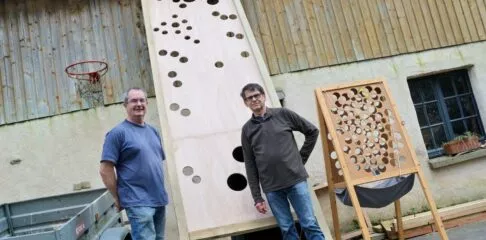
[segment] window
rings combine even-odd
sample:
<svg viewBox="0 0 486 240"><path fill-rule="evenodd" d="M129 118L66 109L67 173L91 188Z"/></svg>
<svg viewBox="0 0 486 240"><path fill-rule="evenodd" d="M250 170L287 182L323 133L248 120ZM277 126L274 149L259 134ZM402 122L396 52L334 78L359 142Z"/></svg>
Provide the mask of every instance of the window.
<svg viewBox="0 0 486 240"><path fill-rule="evenodd" d="M484 138L484 131L469 79L467 69L463 69L450 72L408 80L408 83L421 131L429 156L430 157L435 157L443 155L442 144L466 132L472 132L480 136L481 140Z"/></svg>

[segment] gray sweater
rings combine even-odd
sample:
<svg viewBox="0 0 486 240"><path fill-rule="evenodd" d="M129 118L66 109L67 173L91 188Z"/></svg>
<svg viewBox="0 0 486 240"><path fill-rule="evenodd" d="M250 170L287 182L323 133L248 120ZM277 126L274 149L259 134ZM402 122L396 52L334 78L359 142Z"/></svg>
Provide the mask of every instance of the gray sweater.
<svg viewBox="0 0 486 240"><path fill-rule="evenodd" d="M265 115L261 117L252 116L243 126L241 139L247 176L251 192L255 202L256 203L264 201L261 195L260 184L265 193L280 190L296 184L306 179L308 176L304 166L316 143L319 132L317 128L311 123L289 109L283 108L267 108ZM299 131L305 135L305 141L299 152L292 131Z"/></svg>

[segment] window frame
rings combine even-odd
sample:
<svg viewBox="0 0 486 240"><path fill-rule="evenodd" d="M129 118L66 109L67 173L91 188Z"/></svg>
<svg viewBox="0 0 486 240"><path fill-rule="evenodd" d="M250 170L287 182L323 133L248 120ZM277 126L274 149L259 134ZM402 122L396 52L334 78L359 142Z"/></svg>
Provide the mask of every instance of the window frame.
<svg viewBox="0 0 486 240"><path fill-rule="evenodd" d="M431 128L443 125L445 134L447 141L452 140L455 136L453 128L453 122L460 121L464 121L466 119L476 119L478 124L478 129L480 136L480 141L485 140L485 132L483 124L472 86L469 76L468 69L459 69L451 71L420 77L411 78L407 80L408 87L413 101L412 92L415 88L414 87L420 88L420 86L414 86L410 84L415 84L420 81L427 82L432 86L433 95L435 99L426 101L422 91L419 92L421 102L413 104L416 116L419 123L421 135L423 139L422 129L426 129L431 132ZM450 99L456 99L456 104L461 105L460 98L464 96L470 96L472 100L472 109L475 114L464 117L464 107L459 107L461 118L455 118L452 122L449 114L446 101ZM434 103L437 103L438 112L443 122L431 124L426 108L427 104ZM445 78L452 83L452 88L454 92L452 95L445 97L441 87L441 81L444 81ZM442 146L432 149L427 149L427 151L429 158L439 157L444 155L444 151ZM468 92L464 93L458 93L455 81L461 77L464 79ZM423 116L428 125L421 126L419 121L420 117L417 113L417 106L421 107ZM432 134L432 140L436 146L437 144L436 136ZM467 125L464 126L468 132Z"/></svg>

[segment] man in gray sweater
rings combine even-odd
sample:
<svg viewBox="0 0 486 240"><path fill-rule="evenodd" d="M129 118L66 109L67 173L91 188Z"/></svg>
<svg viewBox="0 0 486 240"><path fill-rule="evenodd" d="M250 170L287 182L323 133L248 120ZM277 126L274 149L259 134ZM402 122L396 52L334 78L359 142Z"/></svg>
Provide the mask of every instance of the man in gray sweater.
<svg viewBox="0 0 486 240"><path fill-rule="evenodd" d="M319 132L315 126L294 112L285 108L268 108L265 104L266 95L263 89L259 84L251 83L243 87L241 94L245 104L253 112L252 116L243 126L241 139L248 181L257 211L264 214L268 211L267 206L261 194L260 184L267 198L270 207L281 230L283 239L290 240L299 239L293 220L289 203L293 205L301 226L305 233L306 239L310 240L325 239L313 212L311 199L306 180L308 176L304 166L316 143ZM299 152L292 131L299 131L305 135L305 141Z"/></svg>

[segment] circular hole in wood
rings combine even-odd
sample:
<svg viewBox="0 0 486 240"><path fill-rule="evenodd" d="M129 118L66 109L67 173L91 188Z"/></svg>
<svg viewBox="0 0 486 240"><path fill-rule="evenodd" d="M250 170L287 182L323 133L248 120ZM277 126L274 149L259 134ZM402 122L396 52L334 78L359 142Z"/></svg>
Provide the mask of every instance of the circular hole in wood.
<svg viewBox="0 0 486 240"><path fill-rule="evenodd" d="M232 32L227 32L226 36L229 37L233 37L236 35Z"/></svg>
<svg viewBox="0 0 486 240"><path fill-rule="evenodd" d="M189 116L191 113L189 109L182 109L181 111L181 115L184 116Z"/></svg>
<svg viewBox="0 0 486 240"><path fill-rule="evenodd" d="M165 22L161 22L161 26L164 26L168 24Z"/></svg>
<svg viewBox="0 0 486 240"><path fill-rule="evenodd" d="M339 161L335 161L335 165L336 169L341 169L341 165Z"/></svg>
<svg viewBox="0 0 486 240"><path fill-rule="evenodd" d="M233 20L237 19L237 15L233 14L232 14L228 16L230 17L229 18Z"/></svg>
<svg viewBox="0 0 486 240"><path fill-rule="evenodd" d="M188 26L187 25L186 30L192 30L192 26Z"/></svg>
<svg viewBox="0 0 486 240"><path fill-rule="evenodd" d="M170 104L169 108L171 109L169 110L176 111L179 109L179 105L176 103L171 103L173 104Z"/></svg>
<svg viewBox="0 0 486 240"><path fill-rule="evenodd" d="M385 101L386 100L385 96L381 96L380 99L381 101Z"/></svg>
<svg viewBox="0 0 486 240"><path fill-rule="evenodd" d="M344 152L347 153L349 152L350 148L348 146L344 146L343 149Z"/></svg>
<svg viewBox="0 0 486 240"><path fill-rule="evenodd" d="M344 101L347 101L351 98L349 98L347 93L343 93L342 97L344 97Z"/></svg>
<svg viewBox="0 0 486 240"><path fill-rule="evenodd" d="M231 189L235 191L241 191L245 189L247 185L247 181L245 177L241 174L237 173L234 173L229 176L227 180L227 184L229 187Z"/></svg>
<svg viewBox="0 0 486 240"><path fill-rule="evenodd" d="M177 30L176 29L175 34L180 34L182 32L179 30Z"/></svg>
<svg viewBox="0 0 486 240"><path fill-rule="evenodd" d="M195 44L199 44L200 42L201 41L197 39L195 40L194 41Z"/></svg>
<svg viewBox="0 0 486 240"><path fill-rule="evenodd" d="M212 14L212 16L218 16L221 14L217 11L213 11Z"/></svg>
<svg viewBox="0 0 486 240"><path fill-rule="evenodd" d="M184 3L183 3L178 6L181 8L185 8L188 6Z"/></svg>
<svg viewBox="0 0 486 240"><path fill-rule="evenodd" d="M370 172L371 170L371 168L369 164L367 163L364 164L364 169L366 172Z"/></svg>
<svg viewBox="0 0 486 240"><path fill-rule="evenodd" d="M333 95L336 101L340 96L340 94L338 92L334 92Z"/></svg>
<svg viewBox="0 0 486 240"><path fill-rule="evenodd" d="M182 57L178 60L182 63L184 63L188 62L188 58L186 57Z"/></svg>
<svg viewBox="0 0 486 240"><path fill-rule="evenodd" d="M378 168L381 172L385 172L386 170L386 166L384 164L380 164L379 163Z"/></svg>
<svg viewBox="0 0 486 240"><path fill-rule="evenodd" d="M179 55L180 54L176 51L172 51L170 54L170 56L174 57L178 57Z"/></svg>
<svg viewBox="0 0 486 240"><path fill-rule="evenodd" d="M177 18L178 16L179 15L176 14L172 15L172 18Z"/></svg>
<svg viewBox="0 0 486 240"><path fill-rule="evenodd" d="M373 90L378 94L381 94L382 91L381 88L377 87Z"/></svg>
<svg viewBox="0 0 486 240"><path fill-rule="evenodd" d="M165 30L161 32L163 33L161 34L165 34L164 35L168 33L169 32Z"/></svg>
<svg viewBox="0 0 486 240"><path fill-rule="evenodd" d="M175 28L179 27L181 25L177 22L173 22L171 26Z"/></svg>
<svg viewBox="0 0 486 240"><path fill-rule="evenodd" d="M250 53L249 55L249 52L246 51L242 51L241 54L241 56L245 58L249 57Z"/></svg>
<svg viewBox="0 0 486 240"><path fill-rule="evenodd" d="M182 86L182 82L180 80L176 80L173 82L173 86L176 87L181 87Z"/></svg>
<svg viewBox="0 0 486 240"><path fill-rule="evenodd" d="M173 0L174 3L176 3L180 2L180 0Z"/></svg>
<svg viewBox="0 0 486 240"><path fill-rule="evenodd" d="M193 174L193 172L194 172L192 167L188 166L185 166L182 170L182 171L185 176L189 176Z"/></svg>
<svg viewBox="0 0 486 240"><path fill-rule="evenodd" d="M228 16L224 14L220 16L220 19L223 20L227 20L228 18Z"/></svg>
<svg viewBox="0 0 486 240"><path fill-rule="evenodd" d="M193 183L198 184L200 183L202 179L201 178L200 176L196 175L197 176L193 176L192 181Z"/></svg>
<svg viewBox="0 0 486 240"><path fill-rule="evenodd" d="M168 52L165 50L160 50L159 53L160 56L164 56L167 55Z"/></svg>
<svg viewBox="0 0 486 240"><path fill-rule="evenodd" d="M186 40L190 40L190 36L185 36L184 39Z"/></svg>
<svg viewBox="0 0 486 240"><path fill-rule="evenodd" d="M192 2L196 0L194 0L184 0L184 2Z"/></svg>
<svg viewBox="0 0 486 240"><path fill-rule="evenodd" d="M154 28L155 33L156 32L159 31L159 28Z"/></svg>
<svg viewBox="0 0 486 240"><path fill-rule="evenodd" d="M170 71L168 74L169 77L172 78L176 77L177 75L178 74L174 71Z"/></svg>
<svg viewBox="0 0 486 240"><path fill-rule="evenodd" d="M232 154L232 155L235 160L239 162L244 162L243 151L241 146L236 147L233 151Z"/></svg>
<svg viewBox="0 0 486 240"><path fill-rule="evenodd" d="M244 35L240 33L238 33L237 35L236 33L236 38L239 39L243 39L244 37Z"/></svg>
<svg viewBox="0 0 486 240"><path fill-rule="evenodd" d="M215 67L220 68L222 68L224 66L223 62L219 61L218 60L215 64Z"/></svg>
<svg viewBox="0 0 486 240"><path fill-rule="evenodd" d="M219 0L207 0L207 3L210 5L214 5L218 4Z"/></svg>
<svg viewBox="0 0 486 240"><path fill-rule="evenodd" d="M336 160L337 158L337 153L334 151L332 151L330 155L331 159Z"/></svg>
<svg viewBox="0 0 486 240"><path fill-rule="evenodd" d="M185 24L189 21L185 19L184 18L181 22Z"/></svg>

